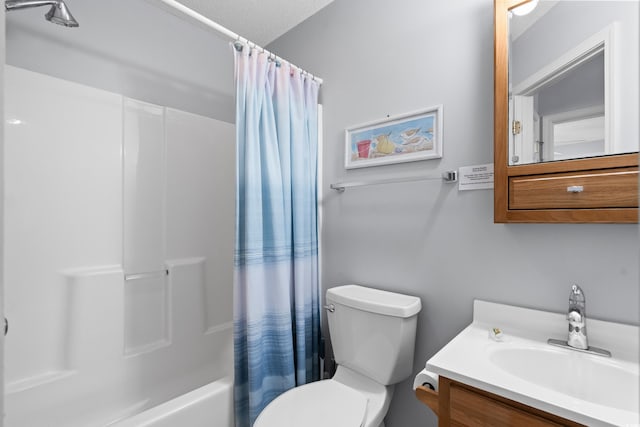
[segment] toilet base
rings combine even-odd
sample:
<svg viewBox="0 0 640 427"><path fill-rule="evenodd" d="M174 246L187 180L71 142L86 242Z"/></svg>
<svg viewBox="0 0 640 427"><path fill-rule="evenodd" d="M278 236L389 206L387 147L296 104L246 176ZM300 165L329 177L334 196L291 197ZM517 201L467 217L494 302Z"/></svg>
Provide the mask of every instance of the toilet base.
<svg viewBox="0 0 640 427"><path fill-rule="evenodd" d="M364 427L384 427L384 418L388 410L394 391L394 385L384 386L371 379L343 366L338 366L332 380L339 382L358 392L363 394L368 400L369 404L367 412L367 418Z"/></svg>

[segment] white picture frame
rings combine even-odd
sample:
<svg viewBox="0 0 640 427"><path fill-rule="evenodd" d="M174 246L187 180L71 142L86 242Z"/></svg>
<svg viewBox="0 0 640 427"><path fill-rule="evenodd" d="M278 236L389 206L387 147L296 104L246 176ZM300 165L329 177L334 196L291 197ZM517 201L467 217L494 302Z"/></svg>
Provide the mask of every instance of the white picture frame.
<svg viewBox="0 0 640 427"><path fill-rule="evenodd" d="M442 104L409 113L374 121L345 129L345 168L350 169L408 162L442 158L443 154L443 107Z"/></svg>

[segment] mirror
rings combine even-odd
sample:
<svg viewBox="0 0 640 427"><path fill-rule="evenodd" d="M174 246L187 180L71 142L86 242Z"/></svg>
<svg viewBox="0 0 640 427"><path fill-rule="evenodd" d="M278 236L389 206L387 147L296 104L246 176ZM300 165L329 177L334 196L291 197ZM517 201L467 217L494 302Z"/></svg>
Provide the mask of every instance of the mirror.
<svg viewBox="0 0 640 427"><path fill-rule="evenodd" d="M494 0L494 167L495 173L494 222L638 222L638 101L639 3L635 1L547 0ZM533 11L524 17L517 15L525 6Z"/></svg>
<svg viewBox="0 0 640 427"><path fill-rule="evenodd" d="M509 110L511 126L508 163L512 165L590 157L639 151L637 129L621 129L617 119L616 102L623 112L638 114L636 73L632 80L622 70L637 69L638 57L637 43L625 39L637 40L637 3L625 1L553 1L540 1L531 12L521 16L513 11L508 14L509 50ZM620 56L618 46L626 53Z"/></svg>

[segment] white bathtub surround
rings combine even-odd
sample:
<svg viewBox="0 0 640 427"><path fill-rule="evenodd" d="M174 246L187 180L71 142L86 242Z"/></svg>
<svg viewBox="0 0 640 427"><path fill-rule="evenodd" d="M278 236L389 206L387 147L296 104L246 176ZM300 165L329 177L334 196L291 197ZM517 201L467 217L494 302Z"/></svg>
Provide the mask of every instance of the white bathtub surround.
<svg viewBox="0 0 640 427"><path fill-rule="evenodd" d="M426 368L435 373L571 420L591 426L636 425L640 417L639 369L640 327L586 318L590 345L608 350L613 354L611 358L579 352L575 350L555 347L546 343L548 338L566 340L568 332L566 314L535 310L475 300L473 322L426 363ZM501 342L489 338L489 330L496 327L500 328L504 335Z"/></svg>
<svg viewBox="0 0 640 427"><path fill-rule="evenodd" d="M201 269L205 283L213 284L203 288L200 303L209 308L205 312L205 326L207 330L232 322L233 280L233 253L235 221L235 127L228 123L173 109L167 108L165 112L166 152L167 165L166 188L166 215L167 265L174 263L190 264L203 257Z"/></svg>
<svg viewBox="0 0 640 427"><path fill-rule="evenodd" d="M15 124L6 126L6 201L5 256L6 310L12 327L6 339L6 426L29 426L102 427L232 374L232 332L231 328L234 174L234 126L208 118L124 98L120 95L12 67L6 66L6 114ZM132 274L159 271L163 274L131 278ZM224 178L225 186L210 185Z"/></svg>
<svg viewBox="0 0 640 427"><path fill-rule="evenodd" d="M124 97L123 132L122 142L123 146L124 241L123 266L126 275L160 272L165 269L166 251L165 225L166 199L165 185L167 161L166 157L165 126L165 107L159 106Z"/></svg>
<svg viewBox="0 0 640 427"><path fill-rule="evenodd" d="M15 383L73 369L68 366L68 292L68 269L104 267L110 271L113 265L121 265L122 230L121 153L122 118L121 95L96 90L7 66L5 70L5 99L6 117L16 124L6 126L5 139L5 259L5 308L11 330L6 339L6 360L5 381L9 390Z"/></svg>
<svg viewBox="0 0 640 427"><path fill-rule="evenodd" d="M227 377L211 383L129 418L108 425L112 427L175 427L179 426L190 427L233 427L234 423L233 412L233 378Z"/></svg>

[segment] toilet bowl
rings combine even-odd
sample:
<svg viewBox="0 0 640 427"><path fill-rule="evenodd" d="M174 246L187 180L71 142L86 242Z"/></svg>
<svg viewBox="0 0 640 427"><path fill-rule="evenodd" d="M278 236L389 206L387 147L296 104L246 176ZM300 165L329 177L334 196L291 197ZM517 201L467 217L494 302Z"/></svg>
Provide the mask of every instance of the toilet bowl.
<svg viewBox="0 0 640 427"><path fill-rule="evenodd" d="M393 386L383 386L344 367L338 367L336 373L332 379L319 381L294 388L274 399L261 413L255 422L254 427L363 427L384 427L383 419L388 409L393 393Z"/></svg>
<svg viewBox="0 0 640 427"><path fill-rule="evenodd" d="M263 410L254 423L255 427L384 427L384 419L390 404L395 384L409 377L412 373L417 315L421 308L420 298L354 285L346 285L329 289L327 293L328 321L335 358L338 367L333 378L304 385L291 389L275 399Z"/></svg>

